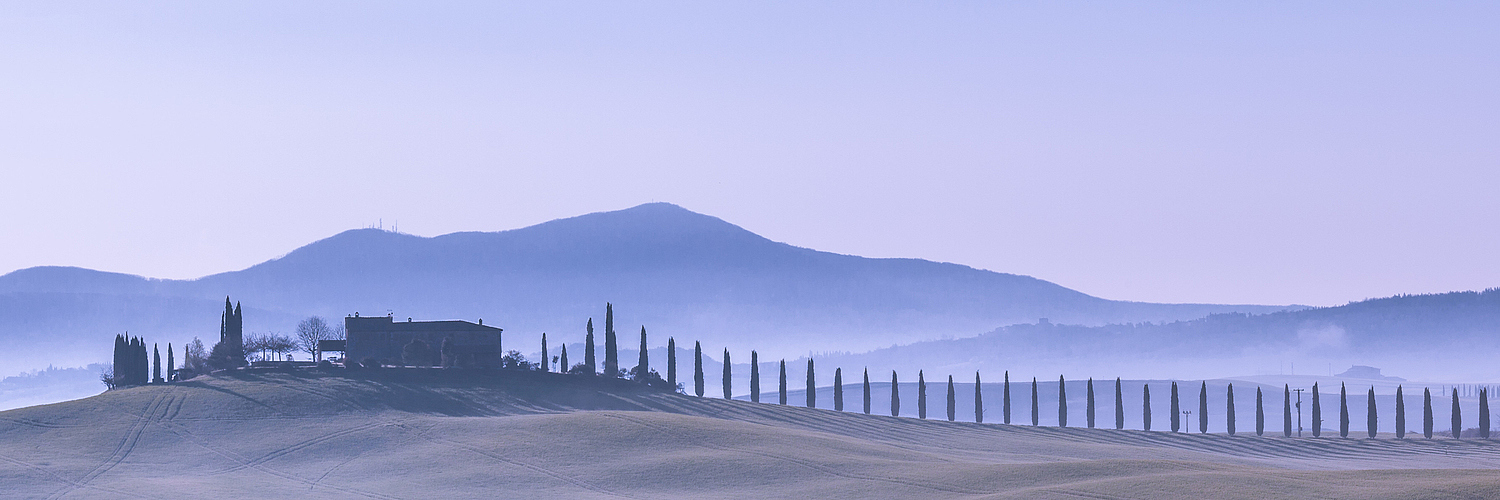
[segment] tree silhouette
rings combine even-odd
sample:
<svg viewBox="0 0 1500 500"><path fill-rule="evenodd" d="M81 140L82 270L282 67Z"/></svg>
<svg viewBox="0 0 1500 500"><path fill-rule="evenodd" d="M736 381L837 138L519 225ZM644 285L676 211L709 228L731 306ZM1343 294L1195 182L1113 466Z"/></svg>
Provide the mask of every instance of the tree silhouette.
<svg viewBox="0 0 1500 500"><path fill-rule="evenodd" d="M1206 381L1203 381L1200 389L1199 402L1199 423L1200 433L1206 433L1208 425L1208 407L1207 400Z"/></svg>
<svg viewBox="0 0 1500 500"><path fill-rule="evenodd" d="M1037 380L1034 376L1031 388L1031 421L1033 426L1039 426L1039 411L1038 388Z"/></svg>
<svg viewBox="0 0 1500 500"><path fill-rule="evenodd" d="M618 350L616 335L613 323L612 304L606 303L605 332L605 355L604 366L606 377L619 377Z"/></svg>
<svg viewBox="0 0 1500 500"><path fill-rule="evenodd" d="M1292 409L1292 404L1290 398L1290 393L1289 384L1285 384L1284 389L1284 437L1291 437L1293 429L1292 428L1292 417L1291 413Z"/></svg>
<svg viewBox="0 0 1500 500"><path fill-rule="evenodd" d="M571 373L571 368L568 357L566 344L565 343L560 346L559 364L561 373ZM672 383L673 387L676 387L675 380L675 372L670 372L669 375L672 379ZM674 357L669 354L669 360Z"/></svg>
<svg viewBox="0 0 1500 500"><path fill-rule="evenodd" d="M649 380L648 374L650 373L649 363L646 327L642 326L640 333L640 342L638 358L638 364L636 369L639 379L644 382ZM546 358L544 349L543 353L544 361Z"/></svg>
<svg viewBox="0 0 1500 500"><path fill-rule="evenodd" d="M1350 424L1347 401L1346 388L1344 383L1341 383L1340 394L1340 438L1347 438Z"/></svg>
<svg viewBox="0 0 1500 500"><path fill-rule="evenodd" d="M834 407L835 411L843 411L844 405L841 371L841 367L835 370L834 386L833 390L834 394Z"/></svg>
<svg viewBox="0 0 1500 500"><path fill-rule="evenodd" d="M1121 379L1117 377L1115 388L1115 430L1122 430L1124 427L1124 407L1123 400L1122 383Z"/></svg>
<svg viewBox="0 0 1500 500"><path fill-rule="evenodd" d="M705 379L703 369L703 364L701 346L701 342L695 341L694 355L695 375L694 373L695 393L698 397L702 397L705 392Z"/></svg>
<svg viewBox="0 0 1500 500"><path fill-rule="evenodd" d="M548 351L546 332L543 332L541 338L541 360L544 371L550 372L551 370L550 359Z"/></svg>
<svg viewBox="0 0 1500 500"><path fill-rule="evenodd" d="M1479 438L1488 440L1490 436L1490 417L1487 399L1487 388L1482 388L1479 393Z"/></svg>
<svg viewBox="0 0 1500 500"><path fill-rule="evenodd" d="M1405 404L1404 406L1403 388L1399 384L1396 392L1395 411L1395 417L1396 435L1397 439L1403 439L1406 433Z"/></svg>
<svg viewBox="0 0 1500 500"><path fill-rule="evenodd" d="M1451 429L1452 436L1456 439L1461 439L1462 424L1461 423L1461 409L1459 403L1457 390L1453 387L1452 392Z"/></svg>
<svg viewBox="0 0 1500 500"><path fill-rule="evenodd" d="M779 387L779 404L784 405L788 404L787 378L785 359L780 360Z"/></svg>
<svg viewBox="0 0 1500 500"><path fill-rule="evenodd" d="M1321 433L1322 423L1321 409L1319 389L1318 383L1314 382L1312 389L1312 432L1314 437L1320 437Z"/></svg>
<svg viewBox="0 0 1500 500"><path fill-rule="evenodd" d="M669 337L667 348L667 369L668 383L675 391L678 386L677 381L677 370L675 340L673 337ZM563 351L565 355L566 350L566 346L564 344Z"/></svg>
<svg viewBox="0 0 1500 500"><path fill-rule="evenodd" d="M816 408L816 388L814 366L814 361L810 357L807 362L806 379L806 408Z"/></svg>
<svg viewBox="0 0 1500 500"><path fill-rule="evenodd" d="M1231 382L1227 388L1227 397L1226 416L1227 434L1230 436L1234 436L1236 432L1235 397L1234 399L1233 386Z"/></svg>
<svg viewBox="0 0 1500 500"><path fill-rule="evenodd" d="M1431 439L1433 434L1434 420L1432 408L1430 389L1424 387L1424 414L1423 433L1425 439Z"/></svg>
<svg viewBox="0 0 1500 500"><path fill-rule="evenodd" d="M1087 379L1086 392L1086 423L1088 428L1095 428L1095 403L1092 377Z"/></svg>
<svg viewBox="0 0 1500 500"><path fill-rule="evenodd" d="M1002 404L1003 422L1005 424L1011 424L1011 395L1008 370L1004 372Z"/></svg>
<svg viewBox="0 0 1500 500"><path fill-rule="evenodd" d="M900 412L900 401L898 385L899 383L896 371L893 370L892 374L891 389L891 416L899 416Z"/></svg>
<svg viewBox="0 0 1500 500"><path fill-rule="evenodd" d="M980 373L976 370L974 402L975 418L976 423L983 423L983 409L982 386L980 377Z"/></svg>
<svg viewBox="0 0 1500 500"><path fill-rule="evenodd" d="M162 376L161 355L160 357L159 346L153 343L153 354L152 377L151 383L163 383L166 381Z"/></svg>
<svg viewBox="0 0 1500 500"><path fill-rule="evenodd" d="M918 403L919 419L926 419L926 388L924 374L922 370L919 370L918 389Z"/></svg>
<svg viewBox="0 0 1500 500"><path fill-rule="evenodd" d="M1171 387L1171 399L1170 403L1171 417L1171 430L1175 433L1180 431L1181 427L1181 418L1178 391L1176 382L1172 382Z"/></svg>
<svg viewBox="0 0 1500 500"><path fill-rule="evenodd" d="M1265 427L1262 390L1260 387L1257 387L1256 400L1256 436L1263 436Z"/></svg>
<svg viewBox="0 0 1500 500"><path fill-rule="evenodd" d="M729 350L726 348L723 353L722 374L723 399L732 399L732 367Z"/></svg>
<svg viewBox="0 0 1500 500"><path fill-rule="evenodd" d="M756 403L760 402L760 380L758 364L758 353L752 349L750 367L750 393L751 401Z"/></svg>
<svg viewBox="0 0 1500 500"><path fill-rule="evenodd" d="M871 413L871 386L868 374L868 368L866 367L863 372L863 413L867 415Z"/></svg>
<svg viewBox="0 0 1500 500"><path fill-rule="evenodd" d="M1063 428L1067 427L1067 408L1065 382L1062 376L1060 374L1059 381L1059 393L1058 416L1059 427Z"/></svg>
<svg viewBox="0 0 1500 500"><path fill-rule="evenodd" d="M1369 438L1375 438L1378 431L1378 419L1376 402L1374 389L1372 385L1368 392L1367 403L1367 432Z"/></svg>
<svg viewBox="0 0 1500 500"><path fill-rule="evenodd" d="M595 342L594 329L591 317L586 325L585 352L585 357L584 364L588 374L592 375L597 373L597 368L595 352ZM701 389L698 394L701 396Z"/></svg>
<svg viewBox="0 0 1500 500"><path fill-rule="evenodd" d="M953 381L953 377L949 374L948 381L947 406L947 418L950 422L956 420L956 400L955 389Z"/></svg>
<svg viewBox="0 0 1500 500"><path fill-rule="evenodd" d="M171 343L169 344L167 359L167 371L166 376L168 381L176 381L176 372L174 355Z"/></svg>
<svg viewBox="0 0 1500 500"><path fill-rule="evenodd" d="M1143 430L1150 431L1152 422L1151 401L1149 389L1149 384L1143 384Z"/></svg>

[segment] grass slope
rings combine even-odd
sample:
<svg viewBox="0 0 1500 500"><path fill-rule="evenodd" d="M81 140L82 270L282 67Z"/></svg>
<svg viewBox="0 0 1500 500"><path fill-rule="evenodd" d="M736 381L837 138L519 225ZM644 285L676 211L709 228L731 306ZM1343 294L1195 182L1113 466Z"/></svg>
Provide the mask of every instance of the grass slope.
<svg viewBox="0 0 1500 500"><path fill-rule="evenodd" d="M533 373L468 373L433 370L380 370L359 372L238 373L165 386L126 389L76 401L0 412L0 481L7 497L49 498L272 497L389 498L748 498L1249 498L1282 497L1363 498L1500 497L1500 445L1451 440L1287 439L940 422L647 392L626 384Z"/></svg>

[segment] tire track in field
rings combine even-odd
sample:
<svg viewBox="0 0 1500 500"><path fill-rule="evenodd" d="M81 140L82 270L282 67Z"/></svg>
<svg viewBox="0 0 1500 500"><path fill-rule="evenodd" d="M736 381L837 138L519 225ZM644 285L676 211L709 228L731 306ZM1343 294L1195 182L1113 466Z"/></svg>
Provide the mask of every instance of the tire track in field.
<svg viewBox="0 0 1500 500"><path fill-rule="evenodd" d="M324 484L266 466L262 463L250 463L254 460L226 448L217 446L183 426L172 422L160 422L159 424L170 432L230 461L243 465L247 468L284 479L345 494L354 495L383 500L400 500L400 498L376 492L368 491L352 487L343 487Z"/></svg>
<svg viewBox="0 0 1500 500"><path fill-rule="evenodd" d="M87 484L125 460L139 442L141 436L156 417L157 412L162 410L164 402L169 404L173 396L174 389L166 389L160 391L137 420L132 425L110 456L102 463L86 474L75 483L56 492L48 498L53 499L59 498Z"/></svg>
<svg viewBox="0 0 1500 500"><path fill-rule="evenodd" d="M264 455L238 464L229 468L213 472L212 474L223 474L254 467L298 451L335 439L352 434L393 424L377 421L339 430L311 438L271 451Z"/></svg>
<svg viewBox="0 0 1500 500"><path fill-rule="evenodd" d="M88 485L84 485L40 466L24 461L6 456L0 455L0 462L6 462L30 469L47 476L55 480L77 488L81 487L93 490L106 492L121 496L125 496L137 498L153 498L143 495L114 489Z"/></svg>
<svg viewBox="0 0 1500 500"><path fill-rule="evenodd" d="M623 498L641 498L635 496L610 490L583 480L543 467L519 461L464 443L430 435L427 429L418 429L402 424L397 424L403 428L413 431L417 435L432 442L458 448L516 467L536 472L593 492Z"/></svg>

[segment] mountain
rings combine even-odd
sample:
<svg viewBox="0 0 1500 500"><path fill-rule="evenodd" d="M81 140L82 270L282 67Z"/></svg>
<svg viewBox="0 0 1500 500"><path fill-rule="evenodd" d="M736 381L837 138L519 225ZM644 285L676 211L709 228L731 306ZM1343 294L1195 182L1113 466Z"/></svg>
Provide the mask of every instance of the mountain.
<svg viewBox="0 0 1500 500"><path fill-rule="evenodd" d="M876 259L822 252L773 241L722 220L663 202L618 211L590 214L508 231L455 233L429 238L372 229L347 231L246 269L189 280L163 280L65 267L30 267L0 277L0 337L65 350L77 360L36 357L34 365L90 362L106 359L110 336L128 330L153 342L185 342L195 335L210 343L216 339L219 305L226 295L245 305L247 330L290 332L298 318L315 314L337 319L354 313L430 319L484 319L531 345L543 330L555 341L578 342L589 317L602 329L603 304L614 302L618 329L627 335L645 325L658 339L669 335L722 349L791 353L825 350L857 351L948 336L970 336L1002 325L1047 318L1059 322L1090 325L1181 320L1228 312L1262 313L1286 308L1270 306L1141 303L1100 299L1039 279L917 259Z"/></svg>

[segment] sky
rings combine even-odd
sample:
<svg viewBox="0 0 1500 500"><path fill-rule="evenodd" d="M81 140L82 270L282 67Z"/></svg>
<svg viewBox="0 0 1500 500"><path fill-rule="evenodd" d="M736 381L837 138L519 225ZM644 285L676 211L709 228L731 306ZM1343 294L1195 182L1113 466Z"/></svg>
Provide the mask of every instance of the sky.
<svg viewBox="0 0 1500 500"><path fill-rule="evenodd" d="M875 257L915 257L1033 276L1105 298L1145 301L1333 305L1371 297L1500 287L1500 195L1500 4L1481 2L437 2L0 2L0 255L0 273L37 265L68 265L166 278L191 278L250 266L343 230L381 224L419 235L506 230L570 216L663 200L730 221L774 240L821 250Z"/></svg>

